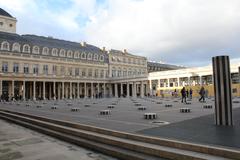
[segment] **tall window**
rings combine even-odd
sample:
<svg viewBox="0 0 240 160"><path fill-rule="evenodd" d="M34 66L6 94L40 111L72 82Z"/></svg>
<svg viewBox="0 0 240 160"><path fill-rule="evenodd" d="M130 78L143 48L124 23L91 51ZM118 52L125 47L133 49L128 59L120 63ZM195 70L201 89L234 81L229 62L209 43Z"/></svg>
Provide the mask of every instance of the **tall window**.
<svg viewBox="0 0 240 160"><path fill-rule="evenodd" d="M114 67L112 70L112 77L116 77L116 69Z"/></svg>
<svg viewBox="0 0 240 160"><path fill-rule="evenodd" d="M65 75L65 67L63 66L61 66L61 75Z"/></svg>
<svg viewBox="0 0 240 160"><path fill-rule="evenodd" d="M14 73L18 73L19 71L19 63L14 63L13 66L13 71Z"/></svg>
<svg viewBox="0 0 240 160"><path fill-rule="evenodd" d="M39 72L39 65L38 64L34 64L33 67L33 74L38 74Z"/></svg>
<svg viewBox="0 0 240 160"><path fill-rule="evenodd" d="M29 72L29 64L26 64L25 62L24 67L24 74L28 74Z"/></svg>
<svg viewBox="0 0 240 160"><path fill-rule="evenodd" d="M73 54L73 53L70 49L67 53L67 57L70 58L72 58Z"/></svg>
<svg viewBox="0 0 240 160"><path fill-rule="evenodd" d="M104 70L101 70L100 75L101 78L105 77L104 76Z"/></svg>
<svg viewBox="0 0 240 160"><path fill-rule="evenodd" d="M94 54L94 61L98 61L98 55L96 54Z"/></svg>
<svg viewBox="0 0 240 160"><path fill-rule="evenodd" d="M98 69L95 70L95 75L94 75L97 79L98 75Z"/></svg>
<svg viewBox="0 0 240 160"><path fill-rule="evenodd" d="M86 59L86 53L84 51L81 55L81 59Z"/></svg>
<svg viewBox="0 0 240 160"><path fill-rule="evenodd" d="M88 69L88 77L92 77L92 69Z"/></svg>
<svg viewBox="0 0 240 160"><path fill-rule="evenodd" d="M54 65L52 67L52 74L55 75L57 74L57 67L58 66Z"/></svg>
<svg viewBox="0 0 240 160"><path fill-rule="evenodd" d="M3 62L2 65L2 72L6 73L7 71L8 73L8 62Z"/></svg>
<svg viewBox="0 0 240 160"><path fill-rule="evenodd" d="M85 77L86 75L86 69L84 69L86 68L82 69L82 76Z"/></svg>
<svg viewBox="0 0 240 160"><path fill-rule="evenodd" d="M80 53L76 51L74 54L74 58L79 58L79 55Z"/></svg>
<svg viewBox="0 0 240 160"><path fill-rule="evenodd" d="M43 72L46 76L48 73L48 65L43 65Z"/></svg>
<svg viewBox="0 0 240 160"><path fill-rule="evenodd" d="M92 60L92 53L89 53L87 58L88 60Z"/></svg>
<svg viewBox="0 0 240 160"><path fill-rule="evenodd" d="M79 76L79 68L75 68L75 76Z"/></svg>
<svg viewBox="0 0 240 160"><path fill-rule="evenodd" d="M65 57L65 51L66 50L62 49L60 51L60 57Z"/></svg>
<svg viewBox="0 0 240 160"><path fill-rule="evenodd" d="M68 70L68 75L72 76L72 67L69 67Z"/></svg>

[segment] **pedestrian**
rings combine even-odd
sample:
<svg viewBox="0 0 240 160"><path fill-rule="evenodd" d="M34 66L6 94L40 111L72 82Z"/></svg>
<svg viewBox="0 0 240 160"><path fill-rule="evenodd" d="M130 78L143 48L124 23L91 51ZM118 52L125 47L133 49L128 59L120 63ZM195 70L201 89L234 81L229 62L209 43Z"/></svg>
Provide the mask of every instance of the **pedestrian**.
<svg viewBox="0 0 240 160"><path fill-rule="evenodd" d="M192 99L192 97L193 91L191 87L189 92L190 96L190 99Z"/></svg>
<svg viewBox="0 0 240 160"><path fill-rule="evenodd" d="M189 92L187 88L186 93L186 97L189 97Z"/></svg>
<svg viewBox="0 0 240 160"><path fill-rule="evenodd" d="M184 86L181 90L182 100L181 102L183 103L183 99L186 104L186 90Z"/></svg>
<svg viewBox="0 0 240 160"><path fill-rule="evenodd" d="M199 92L200 96L199 103L202 99L204 103L205 101L205 91L204 87L201 87L200 91Z"/></svg>

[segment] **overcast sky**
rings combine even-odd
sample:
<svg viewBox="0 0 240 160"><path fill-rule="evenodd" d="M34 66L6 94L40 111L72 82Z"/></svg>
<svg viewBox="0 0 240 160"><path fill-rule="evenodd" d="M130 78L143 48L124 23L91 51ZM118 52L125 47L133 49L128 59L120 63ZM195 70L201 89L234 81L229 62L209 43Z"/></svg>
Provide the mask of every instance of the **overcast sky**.
<svg viewBox="0 0 240 160"><path fill-rule="evenodd" d="M17 33L22 34L34 34L79 42L84 41L102 48L104 46L108 49L117 49L122 50L126 48L130 53L145 56L150 60L161 61L172 64L176 64L188 66L201 66L210 64L213 56L226 54L236 61L240 58L240 0L0 0L0 7L4 9L17 18Z"/></svg>

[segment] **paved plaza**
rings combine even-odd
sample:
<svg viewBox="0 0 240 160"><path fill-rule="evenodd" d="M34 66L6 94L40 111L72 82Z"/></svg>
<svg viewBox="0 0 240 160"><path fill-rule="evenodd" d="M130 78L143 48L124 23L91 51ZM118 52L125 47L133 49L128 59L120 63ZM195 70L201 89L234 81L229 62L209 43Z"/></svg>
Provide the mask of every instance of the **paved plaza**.
<svg viewBox="0 0 240 160"><path fill-rule="evenodd" d="M56 139L36 132L14 124L6 122L7 121L0 120L0 159L3 160L15 160L13 159L22 160L79 160L116 160L114 158L88 150L78 146L61 141Z"/></svg>
<svg viewBox="0 0 240 160"><path fill-rule="evenodd" d="M115 98L93 99L67 100L54 101L52 100L31 102L33 101L25 102L1 102L0 108L32 114L58 119L86 124L104 128L127 132L145 134L153 136L184 140L192 142L207 144L220 145L231 147L240 147L239 137L236 135L240 135L240 129L239 125L240 119L237 115L240 111L240 98L233 98L234 127L218 127L214 125L214 99L212 98L208 98L205 103L201 103L196 99L188 100L188 104L182 103L181 102L180 98L164 98L154 97L152 98ZM157 113L157 119L148 120L144 119L144 113ZM181 113L179 108L189 108L191 113ZM110 115L102 115L99 113L103 110L110 110ZM212 108L203 108L207 104L213 106ZM138 109L145 106L146 110L140 110ZM171 105L167 107L166 105Z"/></svg>

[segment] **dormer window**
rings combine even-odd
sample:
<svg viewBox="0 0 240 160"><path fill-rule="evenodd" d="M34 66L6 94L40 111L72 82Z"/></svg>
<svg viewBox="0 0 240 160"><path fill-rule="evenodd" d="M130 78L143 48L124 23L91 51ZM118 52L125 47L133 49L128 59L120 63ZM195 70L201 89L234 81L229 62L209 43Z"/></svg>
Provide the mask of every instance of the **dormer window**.
<svg viewBox="0 0 240 160"><path fill-rule="evenodd" d="M38 46L34 46L33 49L32 53L33 51L33 54L39 54L39 47Z"/></svg>
<svg viewBox="0 0 240 160"><path fill-rule="evenodd" d="M30 53L30 46L27 44L26 43L23 47L23 52L26 53Z"/></svg>
<svg viewBox="0 0 240 160"><path fill-rule="evenodd" d="M62 49L60 51L60 57L65 57L65 51L66 50Z"/></svg>
<svg viewBox="0 0 240 160"><path fill-rule="evenodd" d="M44 46L42 53L44 55L48 55L49 53L49 48L45 47Z"/></svg>
<svg viewBox="0 0 240 160"><path fill-rule="evenodd" d="M2 42L1 46L1 50L9 51L10 50L9 43L7 41L3 41L5 42Z"/></svg>
<svg viewBox="0 0 240 160"><path fill-rule="evenodd" d="M76 51L74 54L74 58L79 58L80 53Z"/></svg>
<svg viewBox="0 0 240 160"><path fill-rule="evenodd" d="M52 50L52 56L58 56L58 49L54 48Z"/></svg>
<svg viewBox="0 0 240 160"><path fill-rule="evenodd" d="M96 54L94 54L94 61L98 61L98 55Z"/></svg>
<svg viewBox="0 0 240 160"><path fill-rule="evenodd" d="M87 58L88 60L92 60L92 53L89 53Z"/></svg>
<svg viewBox="0 0 240 160"><path fill-rule="evenodd" d="M15 51L20 52L20 44L18 43L14 43L12 47L12 51Z"/></svg>
<svg viewBox="0 0 240 160"><path fill-rule="evenodd" d="M100 61L104 61L104 56L102 54L100 57Z"/></svg>
<svg viewBox="0 0 240 160"><path fill-rule="evenodd" d="M84 51L81 55L81 59L86 59L86 53Z"/></svg>
<svg viewBox="0 0 240 160"><path fill-rule="evenodd" d="M73 54L73 53L70 49L67 53L67 57L70 58L72 58Z"/></svg>

